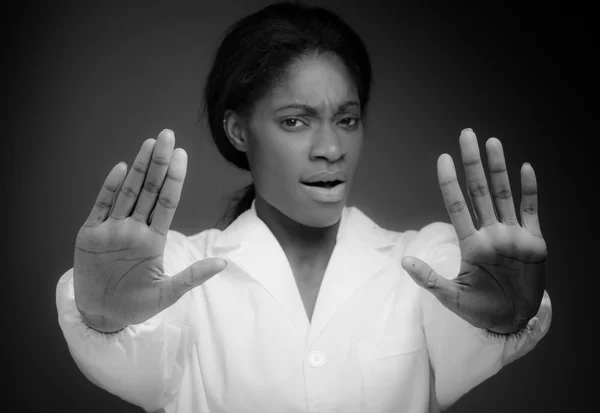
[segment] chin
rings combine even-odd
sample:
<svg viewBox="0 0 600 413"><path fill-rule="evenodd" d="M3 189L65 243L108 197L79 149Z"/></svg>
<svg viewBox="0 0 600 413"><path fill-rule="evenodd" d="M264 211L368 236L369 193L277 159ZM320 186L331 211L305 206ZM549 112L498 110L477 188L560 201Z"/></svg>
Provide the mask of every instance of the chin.
<svg viewBox="0 0 600 413"><path fill-rule="evenodd" d="M297 220L297 222L310 227L321 228L325 228L336 224L341 218L344 202L340 202L338 203L319 203L303 210Z"/></svg>
<svg viewBox="0 0 600 413"><path fill-rule="evenodd" d="M308 227L319 228L326 228L334 225L340 220L344 206L346 201L346 197L342 200L338 202L319 202L313 199L302 196L281 197L272 197L273 202L258 194L265 209L264 213L277 215L280 214L297 223Z"/></svg>

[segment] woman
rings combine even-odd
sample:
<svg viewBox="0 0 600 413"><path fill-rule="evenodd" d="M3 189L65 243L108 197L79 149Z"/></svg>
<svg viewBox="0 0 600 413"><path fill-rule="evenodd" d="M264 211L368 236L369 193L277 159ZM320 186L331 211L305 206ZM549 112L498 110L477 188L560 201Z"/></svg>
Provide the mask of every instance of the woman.
<svg viewBox="0 0 600 413"><path fill-rule="evenodd" d="M475 228L457 180L452 158L443 154L438 161L438 178L452 224L436 222L417 231L393 232L380 228L359 210L345 205L361 152L371 80L370 60L361 39L336 15L324 9L284 3L268 6L232 25L221 44L205 86L206 113L217 148L233 164L251 172L254 183L226 217L225 229L210 229L189 237L169 229L180 197L186 170L186 151L176 147L173 132L166 130L144 142L129 172L121 162L108 175L88 219L77 236L73 269L64 274L56 287L59 321L75 362L93 383L149 412L434 412L446 409L469 390L533 348L550 327L551 305L544 288L546 247L537 220L536 178L530 165L521 169L521 225L517 220L500 142L496 138L486 141L491 179L489 190L474 132L466 128L460 135L461 154L479 229Z"/></svg>

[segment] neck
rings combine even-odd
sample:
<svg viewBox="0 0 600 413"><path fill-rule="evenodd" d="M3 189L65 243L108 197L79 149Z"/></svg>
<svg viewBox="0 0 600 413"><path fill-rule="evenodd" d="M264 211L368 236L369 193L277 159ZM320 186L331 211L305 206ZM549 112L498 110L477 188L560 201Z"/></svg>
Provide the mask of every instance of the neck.
<svg viewBox="0 0 600 413"><path fill-rule="evenodd" d="M292 265L312 267L327 263L335 245L337 234L341 219L333 225L324 228L307 226L293 220L278 210L268 203L257 193L255 205L257 216L267 225L278 241Z"/></svg>

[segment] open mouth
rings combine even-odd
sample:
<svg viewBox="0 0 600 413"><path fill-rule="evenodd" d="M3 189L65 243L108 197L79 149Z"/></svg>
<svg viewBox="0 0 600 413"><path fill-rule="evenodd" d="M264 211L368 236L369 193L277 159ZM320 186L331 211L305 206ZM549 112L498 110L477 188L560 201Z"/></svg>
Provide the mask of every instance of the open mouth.
<svg viewBox="0 0 600 413"><path fill-rule="evenodd" d="M344 183L343 181L337 180L335 181L324 181L308 182L304 182L305 185L327 189L331 189L340 184Z"/></svg>

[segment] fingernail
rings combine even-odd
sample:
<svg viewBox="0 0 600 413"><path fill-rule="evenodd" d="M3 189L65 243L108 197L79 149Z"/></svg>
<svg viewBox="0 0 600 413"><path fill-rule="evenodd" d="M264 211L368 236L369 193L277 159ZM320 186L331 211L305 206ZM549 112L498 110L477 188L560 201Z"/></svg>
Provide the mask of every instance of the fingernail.
<svg viewBox="0 0 600 413"><path fill-rule="evenodd" d="M466 128L462 130L462 133L467 132L472 132L474 131L470 128Z"/></svg>
<svg viewBox="0 0 600 413"><path fill-rule="evenodd" d="M528 166L531 167L531 164L529 162L525 162L524 165L524 166Z"/></svg>

